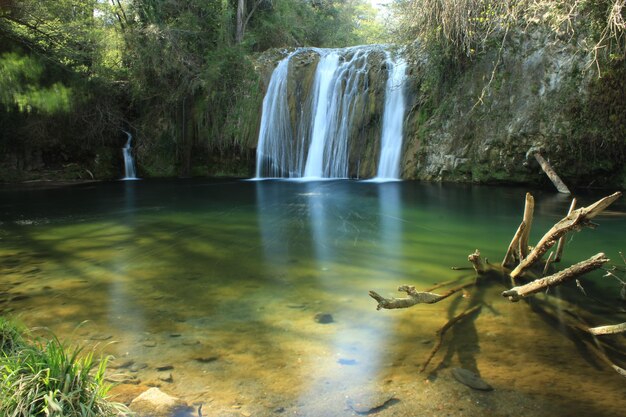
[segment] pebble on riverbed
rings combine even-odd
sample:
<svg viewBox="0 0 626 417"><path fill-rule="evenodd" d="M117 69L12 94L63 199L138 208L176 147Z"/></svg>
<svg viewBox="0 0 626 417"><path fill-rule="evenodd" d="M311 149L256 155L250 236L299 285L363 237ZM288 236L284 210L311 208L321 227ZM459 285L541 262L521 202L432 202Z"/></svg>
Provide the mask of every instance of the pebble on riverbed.
<svg viewBox="0 0 626 417"><path fill-rule="evenodd" d="M494 388L480 378L478 375L473 372L463 368L452 368L452 374L456 380L469 387L477 390L490 391Z"/></svg>
<svg viewBox="0 0 626 417"><path fill-rule="evenodd" d="M314 317L315 322L322 324L326 324L333 323L334 319L332 315L328 313L317 313Z"/></svg>
<svg viewBox="0 0 626 417"><path fill-rule="evenodd" d="M350 408L358 414L366 415L382 409L390 405L395 402L398 402L393 393L363 393L348 397L346 402L348 407Z"/></svg>

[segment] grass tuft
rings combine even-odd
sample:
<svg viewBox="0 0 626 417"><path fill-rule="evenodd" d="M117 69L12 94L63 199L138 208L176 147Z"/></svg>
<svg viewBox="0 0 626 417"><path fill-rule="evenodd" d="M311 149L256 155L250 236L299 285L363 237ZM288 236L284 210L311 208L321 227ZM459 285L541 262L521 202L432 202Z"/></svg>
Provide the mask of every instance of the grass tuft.
<svg viewBox="0 0 626 417"><path fill-rule="evenodd" d="M24 328L0 316L0 401L0 416L11 417L33 416L64 417L110 417L130 414L124 405L107 401L107 396L110 386L104 382L104 375L108 358L95 360L93 351L83 352L83 348L67 346L54 335L49 339L32 338Z"/></svg>

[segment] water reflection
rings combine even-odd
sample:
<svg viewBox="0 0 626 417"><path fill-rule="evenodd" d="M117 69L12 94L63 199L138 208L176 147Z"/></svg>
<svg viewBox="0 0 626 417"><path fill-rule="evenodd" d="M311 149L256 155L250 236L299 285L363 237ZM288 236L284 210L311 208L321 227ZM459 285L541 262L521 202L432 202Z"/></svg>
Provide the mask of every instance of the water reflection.
<svg viewBox="0 0 626 417"><path fill-rule="evenodd" d="M393 328L394 316L380 314L375 321L359 313L360 308L353 304L355 287L366 295L360 284L383 277L392 281L402 277L402 240L403 228L401 183L363 184L364 194L356 196L342 191L343 185L335 182L309 182L297 184L279 181L255 182L257 197L257 213L266 269L272 270L274 274L296 273L292 262L298 251L292 251L294 245L304 244L307 255L307 269L300 279L312 281L315 288L334 299L332 303L323 302L325 310L320 312L331 314L335 322L328 324L319 324L317 329L325 335L324 354L320 357L318 351L300 359L307 376L301 389L300 403L314 404L322 393L330 390L346 393L352 392L357 388L364 390L378 380ZM295 215L296 237L295 242L287 220ZM368 256L357 256L358 251L366 251ZM349 273L351 278L347 284L345 278ZM308 300L315 303L323 300Z"/></svg>
<svg viewBox="0 0 626 417"><path fill-rule="evenodd" d="M118 222L125 226L125 235L117 244L119 249L117 254L112 260L110 267L111 272L115 277L107 286L109 294L108 299L107 321L115 329L115 333L119 335L124 334L128 335L123 339L117 340L120 354L135 356L137 352L137 345L131 342L129 335L139 335L144 333L146 326L144 313L131 286L137 277L134 276L137 234L137 215L136 192L137 183L133 181L124 181L123 186L123 192L122 207L120 207Z"/></svg>
<svg viewBox="0 0 626 417"><path fill-rule="evenodd" d="M80 319L89 318L100 332L124 343L113 354L128 353L130 359L147 366L136 373L144 384L159 383L165 391L205 405L205 415L225 415L242 405L254 415L346 416L346 397L356 392L394 391L402 402L380 412L380 417L415 415L414 410L425 408L424 415L459 414L448 399L462 402L473 397L449 377L449 367L461 366L475 370L496 387L483 411L467 415L506 415L510 410L508 399L523 415L541 415L520 403L519 396L546 404L557 398L561 415L570 415L584 406L590 415L601 415L607 403L615 404L606 414L624 404L624 390L608 369L591 367L564 337L519 303L513 305L499 295L499 288L478 288L471 296L402 311L378 311L366 292L372 289L391 296L399 284L414 284L422 290L437 282L460 278L467 272L450 271L452 265L464 266L468 254L477 248L498 263L521 217L525 190L407 183L366 183L342 181L299 183L276 181L230 183L202 181L142 181L25 192L0 190L2 279L0 290L34 295L10 304L31 325L50 326L68 336ZM600 250L620 249L626 227L623 216L598 218L599 230L581 232L565 250L576 261ZM450 330L431 368L439 367L438 379L428 386L417 371L432 346L436 330L468 304L481 302L486 306L476 319ZM537 193L537 220L532 230L540 235L570 203ZM173 382L160 382L156 368L166 360L172 366ZM326 324L314 322L316 313L331 313L335 322ZM576 395L567 394L572 379L585 385ZM611 209L623 213L623 201Z"/></svg>

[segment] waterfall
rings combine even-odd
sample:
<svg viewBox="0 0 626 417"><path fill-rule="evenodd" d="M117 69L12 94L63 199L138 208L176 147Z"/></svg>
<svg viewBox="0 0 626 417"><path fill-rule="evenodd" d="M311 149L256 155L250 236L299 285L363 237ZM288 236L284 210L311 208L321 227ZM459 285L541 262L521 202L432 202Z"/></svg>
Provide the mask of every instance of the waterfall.
<svg viewBox="0 0 626 417"><path fill-rule="evenodd" d="M388 53L387 55L387 66L391 68L386 82L385 97L385 103L382 128L381 151L376 180L396 180L400 178L400 163L403 138L403 122L405 110L404 85L405 85L407 63L404 59L400 58L394 61Z"/></svg>
<svg viewBox="0 0 626 417"><path fill-rule="evenodd" d="M297 171L296 167L292 165L289 149L293 144L293 134L291 130L289 108L287 98L287 88L289 64L293 54L291 54L278 63L272 74L268 89L263 101L261 122L257 152L256 177L293 177L292 173Z"/></svg>
<svg viewBox="0 0 626 417"><path fill-rule="evenodd" d="M122 150L123 150L124 163L125 169L125 175L123 180L134 180L138 179L136 176L135 166L133 158L131 153L132 149L131 147L132 141L132 137L131 132L123 131L127 136L127 141L125 145Z"/></svg>
<svg viewBox="0 0 626 417"><path fill-rule="evenodd" d="M263 103L261 124L257 152L256 178L345 178L375 175L374 163L362 163L365 159L374 161L379 149L378 142L382 143L381 157L385 155L385 167L377 177L398 178L404 111L403 85L406 63L400 59L394 61L384 46L371 45L339 49L301 48L287 55L273 71ZM397 164L395 171L387 167Z"/></svg>
<svg viewBox="0 0 626 417"><path fill-rule="evenodd" d="M314 109L312 113L314 116L311 132L311 141L304 171L304 177L323 177L324 169L324 151L326 147L326 141L330 123L329 110L331 95L334 91L330 89L334 85L335 75L338 68L339 60L339 55L335 53L331 53L326 56L321 58L316 71L313 89L314 95L313 101Z"/></svg>

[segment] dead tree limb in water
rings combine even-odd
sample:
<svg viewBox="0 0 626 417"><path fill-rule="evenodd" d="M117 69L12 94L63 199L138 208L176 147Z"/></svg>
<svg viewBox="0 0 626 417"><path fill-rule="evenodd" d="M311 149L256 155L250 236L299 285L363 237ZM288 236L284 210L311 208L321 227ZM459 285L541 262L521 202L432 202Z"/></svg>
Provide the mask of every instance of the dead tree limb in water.
<svg viewBox="0 0 626 417"><path fill-rule="evenodd" d="M617 192L604 198L589 206L578 209L558 222L546 233L528 256L518 264L516 268L510 274L511 278L515 279L536 262L563 236L567 233L573 230L578 230L585 226L589 226L591 220L621 196L621 192Z"/></svg>
<svg viewBox="0 0 626 417"><path fill-rule="evenodd" d="M559 239L557 247L556 255L554 261L555 262L560 262L562 255L565 243L566 238L566 234L560 238ZM576 198L573 198L570 207L568 211L567 216L570 216L573 210L575 209L577 201Z"/></svg>
<svg viewBox="0 0 626 417"><path fill-rule="evenodd" d="M417 291L414 286L404 285L397 290L406 293L408 297L398 298L386 298L371 290L368 294L378 302L376 310L406 308L419 304L431 304L439 302L464 289L476 285L478 280L494 280L504 281L509 277L514 287L501 293L512 301L526 300L531 304L536 304L538 298L527 298L539 292L575 279L602 266L609 261L602 252L584 261L549 276L538 278L530 268L542 258L545 253L559 241L560 247L555 254L559 257L562 252L563 238L568 232L577 231L585 227L594 227L590 221L621 196L619 191L585 207L574 210L576 204L574 199L567 215L553 226L540 240L538 244L526 256L530 226L533 220L534 200L530 194L526 195L524 217L509 246L501 265L484 264L478 250L468 256L468 260L472 265L476 273L476 279L457 286L442 294L431 293L434 289L451 284L455 281L445 282L423 292ZM621 375L626 376L626 370L611 361L603 344L596 338L594 334L608 334L626 331L626 322L619 325L590 328L580 317L568 325L593 339L591 346L599 357ZM481 303L453 317L437 332L438 340L421 369L423 372L440 348L446 331L464 318L478 311ZM541 266L545 276L550 265L550 260ZM516 286L515 278L525 280L528 284ZM556 320L561 320L559 315L555 313ZM541 311L547 314L547 310L543 307ZM625 289L626 284L620 279Z"/></svg>
<svg viewBox="0 0 626 417"><path fill-rule="evenodd" d="M484 274L486 270L485 266L480 255L480 252L477 248L474 253L468 256L468 260L472 265L476 273L480 275Z"/></svg>
<svg viewBox="0 0 626 417"><path fill-rule="evenodd" d="M525 199L525 205L523 219L514 236L508 248L505 256L501 264L503 268L513 266L520 261L528 256L528 252L529 248L528 243L531 228L533 220L534 210L534 197L529 193L527 193ZM511 284L515 285L514 280Z"/></svg>
<svg viewBox="0 0 626 417"><path fill-rule="evenodd" d="M404 285L399 287L398 291L407 293L408 297L398 298L385 298L374 291L369 291L369 295L378 302L377 310L384 309L392 309L407 308L417 304L425 303L426 304L431 304L439 302L460 291L475 284L472 281L453 288L441 295L429 292L417 292L414 286Z"/></svg>
<svg viewBox="0 0 626 417"><path fill-rule="evenodd" d="M606 258L604 253L600 253L588 259L556 273L550 276L536 280L524 285L512 288L502 293L503 297L508 297L510 301L516 302L523 298L569 281L586 273L599 268L610 259Z"/></svg>
<svg viewBox="0 0 626 417"><path fill-rule="evenodd" d="M547 175L559 192L565 194L572 194L568 188L551 166L543 157L539 152L534 152L534 156L537 161L540 165L542 169Z"/></svg>
<svg viewBox="0 0 626 417"><path fill-rule="evenodd" d="M526 227L526 222L522 221L513 237L513 238L508 248L504 258L501 264L502 267L508 267L514 265L519 261L519 255L518 251L520 238L523 232Z"/></svg>
<svg viewBox="0 0 626 417"><path fill-rule="evenodd" d="M618 334L616 333L626 332L626 322L621 324L602 326L591 328L589 328L589 332L595 335Z"/></svg>
<svg viewBox="0 0 626 417"><path fill-rule="evenodd" d="M530 193L526 193L525 200L525 206L523 218L523 222L525 226L520 237L519 244L519 260L525 259L528 255L528 245L529 237L533 220L534 210L534 197Z"/></svg>

